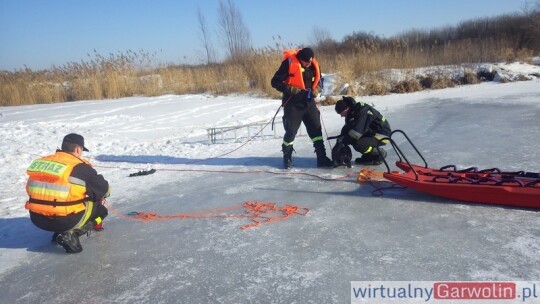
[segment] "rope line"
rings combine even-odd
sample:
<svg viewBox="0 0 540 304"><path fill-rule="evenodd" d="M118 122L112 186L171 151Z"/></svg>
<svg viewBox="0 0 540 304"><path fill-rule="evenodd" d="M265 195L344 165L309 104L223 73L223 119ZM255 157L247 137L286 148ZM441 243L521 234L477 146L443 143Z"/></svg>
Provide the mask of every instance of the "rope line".
<svg viewBox="0 0 540 304"><path fill-rule="evenodd" d="M287 205L279 206L273 202L246 201L242 205L202 211L196 211L188 213L184 213L165 215L161 215L155 212L140 212L136 211L125 214L120 212L114 208L109 203L104 202L111 212L125 219L142 222L153 222L177 219L218 219L241 218L246 218L251 220L251 222L240 227L240 229L244 230L287 219L295 215L299 215L306 216L310 209L293 205ZM233 213L244 208L244 213Z"/></svg>
<svg viewBox="0 0 540 304"><path fill-rule="evenodd" d="M241 174L264 173L280 175L301 175L313 177L329 181L337 181L344 180L352 176L353 172L336 178L326 177L320 175L304 172L279 172L267 170L236 171L234 170L219 170L197 169L169 169L163 168L159 170L167 171L190 172L198 172L221 173L235 173ZM214 156L202 159L194 160L186 163L183 165L188 165L206 161L220 158L233 153L233 152L237 151L249 143L268 127L269 123L273 123L273 119L271 119L256 133L245 142L233 149L224 153ZM94 165L94 167L121 169L128 169L145 170L138 168L125 168L117 166ZM320 111L320 106L317 104L323 129L328 138L328 133L322 117L322 113ZM282 107L286 106L291 99L292 95L291 95L284 104L279 107L276 115ZM332 144L328 141L327 141L330 147L330 152L332 149Z"/></svg>
<svg viewBox="0 0 540 304"><path fill-rule="evenodd" d="M312 173L305 172L299 171L283 171L261 170L249 170L245 171L239 170L228 170L206 169L182 169L164 168L158 169L162 171L179 172L193 172L216 173L245 174L263 174L286 175L295 175L312 177L327 181L339 181L347 179L355 174L355 172L351 172L341 176L335 177L329 177ZM135 170L145 170L140 168L115 166L95 165L93 166L96 167L112 169Z"/></svg>
<svg viewBox="0 0 540 304"><path fill-rule="evenodd" d="M333 147L330 141L329 139L328 141L328 134L324 121L322 114L320 110L320 106L321 105L317 104L317 107L319 111L320 115L321 124L327 139L328 144L330 148L329 152L330 151L332 151ZM314 100L313 102L315 102Z"/></svg>

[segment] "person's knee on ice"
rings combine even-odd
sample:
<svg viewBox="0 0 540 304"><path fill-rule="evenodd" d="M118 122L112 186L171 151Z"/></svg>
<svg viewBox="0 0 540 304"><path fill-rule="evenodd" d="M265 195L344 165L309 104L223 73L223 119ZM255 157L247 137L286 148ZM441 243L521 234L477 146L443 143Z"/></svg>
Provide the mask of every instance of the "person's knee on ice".
<svg viewBox="0 0 540 304"><path fill-rule="evenodd" d="M372 106L362 102L357 102L351 97L343 95L342 99L337 101L335 107L336 113L345 118L345 124L342 129L340 135L345 143L352 145L354 149L362 154L362 157L355 159L355 163L364 164L377 164L382 163L386 156L386 151L380 147L385 145L386 142L379 140L385 137L390 136L391 132L390 124L385 117Z"/></svg>

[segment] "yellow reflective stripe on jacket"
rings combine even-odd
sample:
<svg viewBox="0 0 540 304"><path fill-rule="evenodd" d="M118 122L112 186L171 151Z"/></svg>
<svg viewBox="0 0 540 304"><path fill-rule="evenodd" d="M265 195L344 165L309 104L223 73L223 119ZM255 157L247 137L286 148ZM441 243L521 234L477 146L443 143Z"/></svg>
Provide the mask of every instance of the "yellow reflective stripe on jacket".
<svg viewBox="0 0 540 304"><path fill-rule="evenodd" d="M67 200L69 193L70 187L66 185L60 185L43 182L37 181L29 180L27 184L30 193L34 194L38 194L40 196L44 197L48 196L57 198L61 201Z"/></svg>
<svg viewBox="0 0 540 304"><path fill-rule="evenodd" d="M102 221L102 218L100 217L96 217L94 220L98 226Z"/></svg>

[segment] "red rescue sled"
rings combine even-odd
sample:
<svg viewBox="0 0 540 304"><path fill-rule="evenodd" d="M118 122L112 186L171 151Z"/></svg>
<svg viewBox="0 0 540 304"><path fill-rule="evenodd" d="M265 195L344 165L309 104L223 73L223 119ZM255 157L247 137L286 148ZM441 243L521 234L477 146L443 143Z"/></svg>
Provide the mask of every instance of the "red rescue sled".
<svg viewBox="0 0 540 304"><path fill-rule="evenodd" d="M427 162L404 132L396 129L388 138L399 158L395 165L404 172L392 171L385 159L387 171L382 175L387 179L400 185L422 192L442 197L466 202L528 208L540 209L540 174L521 171L515 172L504 172L496 168L481 170L473 167L462 170L457 170L456 166L451 165L436 169L428 167ZM391 138L395 131L403 134L424 162L424 166L412 164L407 160L399 148Z"/></svg>

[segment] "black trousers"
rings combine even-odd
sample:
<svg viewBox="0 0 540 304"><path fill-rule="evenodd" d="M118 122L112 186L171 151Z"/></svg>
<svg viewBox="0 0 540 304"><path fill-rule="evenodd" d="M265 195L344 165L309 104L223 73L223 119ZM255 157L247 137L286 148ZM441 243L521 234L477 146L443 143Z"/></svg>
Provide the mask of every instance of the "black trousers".
<svg viewBox="0 0 540 304"><path fill-rule="evenodd" d="M80 228L90 221L94 221L98 216L103 220L108 215L108 211L106 207L100 203L90 202L86 202L86 210L65 216L61 216L51 217L32 212L30 212L30 218L33 224L39 228L48 231L60 233L73 229Z"/></svg>
<svg viewBox="0 0 540 304"><path fill-rule="evenodd" d="M362 153L363 154L368 153L372 151L378 146L382 146L386 144L385 143L381 143L376 137L368 136L363 136L353 144L353 148L358 152Z"/></svg>
<svg viewBox="0 0 540 304"><path fill-rule="evenodd" d="M312 141L318 138L322 139L322 132L320 118L320 113L314 101L309 101L306 105L296 104L294 103L285 105L284 110L283 121L285 132L283 141L288 144L293 143L296 135L301 124L303 122L306 128L308 134Z"/></svg>
<svg viewBox="0 0 540 304"><path fill-rule="evenodd" d="M379 141L379 139L390 136L391 130L389 123L385 121L376 133L374 131L370 131L366 134L365 134L353 144L353 148L357 151L363 154L372 152L377 147L386 145L386 141Z"/></svg>

